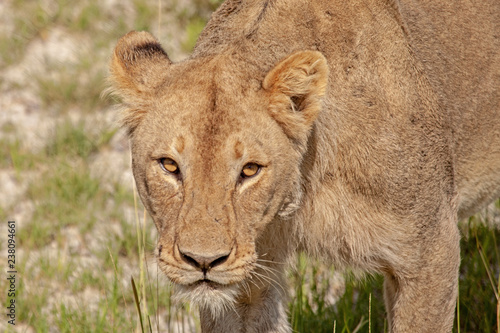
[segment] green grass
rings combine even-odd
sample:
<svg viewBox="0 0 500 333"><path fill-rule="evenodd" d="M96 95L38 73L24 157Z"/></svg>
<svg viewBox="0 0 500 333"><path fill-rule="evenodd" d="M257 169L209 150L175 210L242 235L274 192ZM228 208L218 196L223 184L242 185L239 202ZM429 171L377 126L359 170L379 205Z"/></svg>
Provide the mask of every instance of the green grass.
<svg viewBox="0 0 500 333"><path fill-rule="evenodd" d="M478 332L491 333L500 331L500 320L498 317L498 307L500 303L498 296L500 288L500 279L499 275L500 267L500 231L490 230L481 224L475 223L470 223L467 227L467 233L466 237L462 242L462 264L460 270L460 282L459 286L460 296L459 310L460 322L460 332Z"/></svg>
<svg viewBox="0 0 500 333"><path fill-rule="evenodd" d="M19 275L23 277L18 287L17 302L18 320L35 328L37 332L46 332L54 328L60 332L101 332L132 331L135 327L136 318L124 303L133 304L129 291L118 283L125 273L121 268L121 263L132 260L137 263L140 259L135 250L137 246L137 235L122 211L124 207L133 205L132 192L116 182L110 189L101 187L101 182L92 176L89 163L95 155L109 148L109 142L117 130L63 121L53 133L52 138L41 151L35 152L24 150L18 141L10 142L8 151L2 151L3 166L15 169L20 177L27 172L39 171L39 176L27 185L26 198L35 204L32 217L16 235L17 246L25 252L24 258L37 261L32 265L22 260L18 265ZM78 254L70 256L64 249L70 240L65 232L67 227L76 227L82 238L92 233L98 223L117 223L124 232L119 238L110 238L103 250L86 249L101 262L103 266L82 268ZM77 295L89 288L95 290L99 301L96 309L91 310L83 302L76 307L51 294L55 292ZM108 272L116 265L115 274L106 277L100 267L108 267ZM54 253L49 250L53 246L62 250ZM151 238L145 237L147 244L152 244ZM2 280L0 287L6 286Z"/></svg>
<svg viewBox="0 0 500 333"><path fill-rule="evenodd" d="M19 139L12 140L8 140L2 139L0 142L0 167L5 169L12 168L19 173L23 171L31 170L35 165L37 159L36 155L31 153L24 147L22 145Z"/></svg>
<svg viewBox="0 0 500 333"><path fill-rule="evenodd" d="M77 67L63 66L56 64L47 66L47 68L53 67L54 69L58 67L61 72L56 76L48 76L44 73L35 75L36 84L38 96L42 99L44 106L60 113L77 108L84 112L90 112L94 111L99 107L105 107L101 101L101 94L105 87L105 73L101 71L94 73L91 72L91 63L80 62ZM85 72L85 80L78 82L73 79L77 75L81 75Z"/></svg>
<svg viewBox="0 0 500 333"><path fill-rule="evenodd" d="M298 269L291 275L295 292L295 296L289 304L290 321L295 332L333 332L334 326L336 332L368 332L371 325L371 332L384 332L386 328L385 314L382 291L382 276L368 276L363 279L357 279L351 274L344 274L345 285L341 297L333 304L325 302L334 274L334 269L326 266L317 260L311 260L300 254L297 265ZM306 281L307 288L303 287Z"/></svg>
<svg viewBox="0 0 500 333"><path fill-rule="evenodd" d="M41 153L35 154L31 159L37 161L36 166L44 165L45 167L40 178L29 185L27 192L27 196L36 206L30 223L31 227L30 233L20 235L19 240L22 246L31 247L38 247L45 246L57 238L61 228L71 225L77 226L82 233L91 229L93 225L97 220L97 215L105 209L106 198L113 199L113 195L101 189L100 182L91 175L87 160L92 154L97 152L106 145L110 138L109 130L91 136L81 123L75 126L70 123L63 123L56 130L52 140Z"/></svg>
<svg viewBox="0 0 500 333"><path fill-rule="evenodd" d="M186 35L187 35L182 45L184 50L189 53L194 47L196 43L198 36L201 32L206 24L205 20L199 17L190 20L186 27Z"/></svg>

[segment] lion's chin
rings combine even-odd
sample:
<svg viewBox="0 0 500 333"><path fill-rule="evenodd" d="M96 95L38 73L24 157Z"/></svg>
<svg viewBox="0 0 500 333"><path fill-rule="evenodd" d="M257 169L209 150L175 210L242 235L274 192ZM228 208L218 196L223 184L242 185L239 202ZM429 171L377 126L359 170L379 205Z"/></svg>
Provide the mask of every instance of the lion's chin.
<svg viewBox="0 0 500 333"><path fill-rule="evenodd" d="M219 316L223 312L228 309L233 307L240 290L236 284L223 285L209 280L201 280L189 285L176 285L174 297L179 301L187 301L194 305L196 305L201 308L210 310L214 318Z"/></svg>

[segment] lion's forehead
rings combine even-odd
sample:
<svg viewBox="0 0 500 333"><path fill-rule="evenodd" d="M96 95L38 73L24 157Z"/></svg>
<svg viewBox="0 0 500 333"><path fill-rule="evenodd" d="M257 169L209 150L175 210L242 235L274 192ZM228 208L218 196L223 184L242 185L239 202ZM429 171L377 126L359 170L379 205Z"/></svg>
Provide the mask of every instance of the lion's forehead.
<svg viewBox="0 0 500 333"><path fill-rule="evenodd" d="M231 117L223 112L214 112L199 117L197 122L187 130L182 130L171 140L170 145L181 157L189 168L191 175L202 176L201 180L210 182L233 178L239 174L244 163L255 162L267 163L270 155L269 148L264 142L269 142L264 126L258 122L250 123L240 120L233 116Z"/></svg>
<svg viewBox="0 0 500 333"><path fill-rule="evenodd" d="M197 140L193 140L192 145L191 153L187 155L189 166L193 173L201 176L208 181L214 181L214 178L227 178L229 173L235 171L239 164L245 148L242 143L238 138L238 135L233 135L225 138L219 137L210 137L206 138L201 134Z"/></svg>
<svg viewBox="0 0 500 333"><path fill-rule="evenodd" d="M176 151L184 158L190 169L196 169L196 174L204 173L204 179L213 177L217 170L224 170L227 177L228 167L236 170L241 167L242 160L256 153L261 153L270 127L277 127L268 113L266 95L250 80L242 81L239 75L232 75L234 68L227 64L220 65L215 61L206 63L183 65L183 70L179 69L159 93L157 108L162 115L152 115L149 123L163 132L158 140L160 144ZM159 117L163 125L158 124Z"/></svg>
<svg viewBox="0 0 500 333"><path fill-rule="evenodd" d="M197 93L198 89L194 88L190 91L184 91L182 95L193 95L189 98L183 98L184 102L192 98L195 102L181 103L171 103L165 108L167 121L172 124L168 126L172 130L167 139L174 139L172 142L178 151L187 148L195 149L205 160L225 154L231 157L241 157L245 148L258 142L262 146L261 141L268 123L273 121L266 117L265 107L240 98L235 98L222 91L215 84L202 92ZM170 114L174 114L176 119L172 119ZM173 138L170 135L174 134Z"/></svg>

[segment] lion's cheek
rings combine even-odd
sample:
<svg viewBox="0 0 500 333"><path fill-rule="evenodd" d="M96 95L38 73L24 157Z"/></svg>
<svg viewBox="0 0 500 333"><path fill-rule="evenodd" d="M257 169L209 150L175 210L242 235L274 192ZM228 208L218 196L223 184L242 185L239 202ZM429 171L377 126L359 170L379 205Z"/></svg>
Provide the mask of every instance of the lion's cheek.
<svg viewBox="0 0 500 333"><path fill-rule="evenodd" d="M154 222L160 235L175 227L175 222L176 220L182 205L182 192L177 185L165 180L163 173L153 170L146 173L146 177L136 180L138 190L141 200Z"/></svg>
<svg viewBox="0 0 500 333"><path fill-rule="evenodd" d="M252 188L247 189L244 194L237 199L234 206L237 217L242 227L246 228L249 233L257 237L260 232L265 229L265 226L272 221L279 209L280 203L282 200L280 191L273 182L259 182L259 184L255 184Z"/></svg>

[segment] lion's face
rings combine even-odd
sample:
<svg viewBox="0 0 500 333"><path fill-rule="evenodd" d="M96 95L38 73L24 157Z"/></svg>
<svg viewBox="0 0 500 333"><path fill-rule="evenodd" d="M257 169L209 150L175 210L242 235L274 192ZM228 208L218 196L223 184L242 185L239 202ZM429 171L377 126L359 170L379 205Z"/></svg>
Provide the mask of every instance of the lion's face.
<svg viewBox="0 0 500 333"><path fill-rule="evenodd" d="M191 69L185 64L182 79L163 89L162 97L155 101L136 129L131 141L133 153L133 170L141 197L152 217L160 234L158 245L158 262L165 273L173 282L195 288L232 284L243 280L252 270L257 257L254 244L257 237L280 210L285 209L289 200L290 190L298 180L297 167L300 163L300 155L294 149L278 124L267 113L265 92L261 91L247 91L248 99L233 98L224 94L225 84L210 81L196 82L197 67Z"/></svg>
<svg viewBox="0 0 500 333"><path fill-rule="evenodd" d="M300 199L300 169L308 135L320 106L320 97L324 94L327 72L324 58L316 52L297 53L284 60L266 75L263 81L247 77L245 69L229 56L218 56L210 59L192 60L173 65L154 38L147 33L130 33L117 44L112 65L112 79L126 104L124 123L131 135L133 170L139 193L159 232L157 255L159 266L171 281L182 286L192 299L206 305L217 300L227 301L233 298L238 285L252 274L257 264L258 255L255 244L270 222L280 216L289 215L297 206Z"/></svg>

